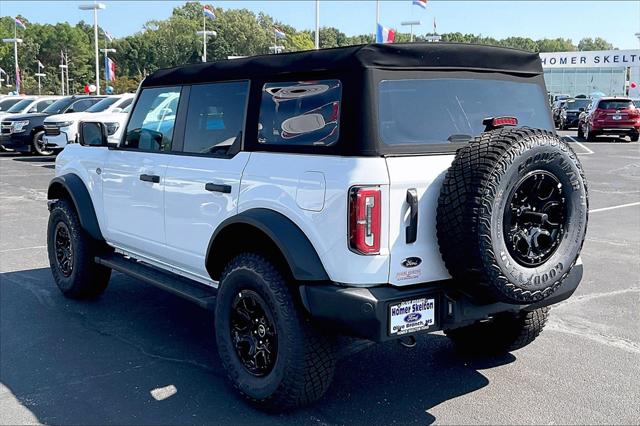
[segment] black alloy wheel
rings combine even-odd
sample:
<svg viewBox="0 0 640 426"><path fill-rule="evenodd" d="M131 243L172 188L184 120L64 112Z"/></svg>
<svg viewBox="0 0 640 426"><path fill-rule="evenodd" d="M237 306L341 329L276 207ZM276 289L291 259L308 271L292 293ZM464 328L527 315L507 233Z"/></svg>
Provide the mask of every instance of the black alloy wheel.
<svg viewBox="0 0 640 426"><path fill-rule="evenodd" d="M504 213L504 227L505 243L513 259L520 264L527 267L535 267L544 263L555 251L564 234L566 213L566 206L561 184L556 176L546 171L538 170L529 173L518 182L512 192Z"/></svg>
<svg viewBox="0 0 640 426"><path fill-rule="evenodd" d="M277 360L278 338L272 315L265 301L255 292L251 290L242 290L235 297L232 306L230 324L231 339L236 353L244 368L251 374L257 377L267 376L273 369Z"/></svg>
<svg viewBox="0 0 640 426"><path fill-rule="evenodd" d="M60 222L56 225L54 238L55 246L55 254L58 270L66 277L72 276L73 268L73 261L74 263L72 241L68 227L65 222Z"/></svg>

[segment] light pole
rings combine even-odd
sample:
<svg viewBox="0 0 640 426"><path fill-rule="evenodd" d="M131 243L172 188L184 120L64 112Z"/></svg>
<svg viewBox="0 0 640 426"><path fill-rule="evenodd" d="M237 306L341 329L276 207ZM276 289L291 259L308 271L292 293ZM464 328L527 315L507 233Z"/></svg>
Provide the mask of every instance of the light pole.
<svg viewBox="0 0 640 426"><path fill-rule="evenodd" d="M65 70L67 67L68 66L63 63L62 62L59 66L59 67L61 71L61 80L62 96L65 96Z"/></svg>
<svg viewBox="0 0 640 426"><path fill-rule="evenodd" d="M202 58L203 62L207 62L207 40L209 36L217 36L217 35L216 31L210 30L205 30L201 31L197 31L196 34L203 37L203 54Z"/></svg>
<svg viewBox="0 0 640 426"><path fill-rule="evenodd" d="M35 75L38 79L38 95L42 94L41 93L41 77L45 77L47 75L46 74L41 72L41 68L43 67L42 63L38 60L37 59L38 71Z"/></svg>
<svg viewBox="0 0 640 426"><path fill-rule="evenodd" d="M92 4L87 4L78 6L80 10L93 10L94 20L94 39L95 61L96 92L98 96L100 93L99 68L98 35L97 10L101 10L106 8L105 4L95 2Z"/></svg>
<svg viewBox="0 0 640 426"><path fill-rule="evenodd" d="M410 42L413 42L414 40L413 27L415 25L421 25L421 21L419 20L412 20L408 21L403 21L402 20L401 25L406 26L410 26Z"/></svg>
<svg viewBox="0 0 640 426"><path fill-rule="evenodd" d="M316 20L315 25L316 23L315 40L315 49L319 49L320 47L319 37L320 23L320 0L316 0Z"/></svg>

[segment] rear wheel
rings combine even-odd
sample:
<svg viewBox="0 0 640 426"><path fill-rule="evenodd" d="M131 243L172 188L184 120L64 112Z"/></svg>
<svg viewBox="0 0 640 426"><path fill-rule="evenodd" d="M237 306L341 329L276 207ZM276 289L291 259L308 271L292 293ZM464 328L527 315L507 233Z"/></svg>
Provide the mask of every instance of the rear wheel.
<svg viewBox="0 0 640 426"><path fill-rule="evenodd" d="M634 133L630 135L630 141L633 142L638 142L639 138L640 138L640 134L638 133Z"/></svg>
<svg viewBox="0 0 640 426"><path fill-rule="evenodd" d="M335 364L332 346L328 339L310 323L298 306L282 274L266 259L260 255L247 253L233 259L222 274L216 306L215 323L218 351L230 381L241 394L261 408L271 411L282 411L308 404L319 399L325 392L332 380Z"/></svg>
<svg viewBox="0 0 640 426"><path fill-rule="evenodd" d="M63 199L55 202L51 210L49 218L47 243L49 261L54 280L61 291L66 297L80 299L95 298L104 292L110 279L111 269L95 263L94 259L102 248L101 243L90 237L81 227L77 213L69 201Z"/></svg>
<svg viewBox="0 0 640 426"><path fill-rule="evenodd" d="M586 128L585 137L586 141L592 142L596 140L596 133L594 132L593 131L587 123Z"/></svg>
<svg viewBox="0 0 640 426"><path fill-rule="evenodd" d="M547 321L549 309L545 307L530 311L523 311L516 313L509 312L498 314L486 321L478 322L468 326L450 330L445 330L445 334L451 339L458 350L464 353L481 355L502 354L522 348L535 340L543 329Z"/></svg>
<svg viewBox="0 0 640 426"><path fill-rule="evenodd" d="M46 148L43 137L45 132L43 131L39 131L34 134L32 144L32 151L41 156L48 156L53 154L53 150Z"/></svg>
<svg viewBox="0 0 640 426"><path fill-rule="evenodd" d="M578 125L577 133L577 137L580 138L584 138L583 125L584 124L580 123Z"/></svg>

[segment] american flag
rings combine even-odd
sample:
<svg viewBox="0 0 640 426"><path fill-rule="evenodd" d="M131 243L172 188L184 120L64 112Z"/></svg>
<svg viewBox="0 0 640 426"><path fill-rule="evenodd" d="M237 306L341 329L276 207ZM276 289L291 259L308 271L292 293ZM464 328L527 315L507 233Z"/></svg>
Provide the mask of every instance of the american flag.
<svg viewBox="0 0 640 426"><path fill-rule="evenodd" d="M424 9L426 8L428 0L413 0L413 5L416 5L421 7Z"/></svg>
<svg viewBox="0 0 640 426"><path fill-rule="evenodd" d="M24 30L26 29L26 25L18 18L16 16L15 21L15 25L20 28Z"/></svg>
<svg viewBox="0 0 640 426"><path fill-rule="evenodd" d="M205 5L203 8L203 15L211 19L215 19L216 17L215 13L212 7L208 5Z"/></svg>
<svg viewBox="0 0 640 426"><path fill-rule="evenodd" d="M280 38L278 39L284 38L286 37L286 33L285 33L281 30L276 27L274 27L274 30L276 38Z"/></svg>

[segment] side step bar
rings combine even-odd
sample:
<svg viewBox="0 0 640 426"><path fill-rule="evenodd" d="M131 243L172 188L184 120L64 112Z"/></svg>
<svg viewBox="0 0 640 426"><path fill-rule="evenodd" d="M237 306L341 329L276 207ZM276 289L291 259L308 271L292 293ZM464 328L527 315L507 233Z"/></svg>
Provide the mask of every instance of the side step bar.
<svg viewBox="0 0 640 426"><path fill-rule="evenodd" d="M213 288L173 273L163 271L155 267L146 265L117 253L96 257L95 262L138 279L144 281L192 302L206 309L214 309L216 300L217 290Z"/></svg>

